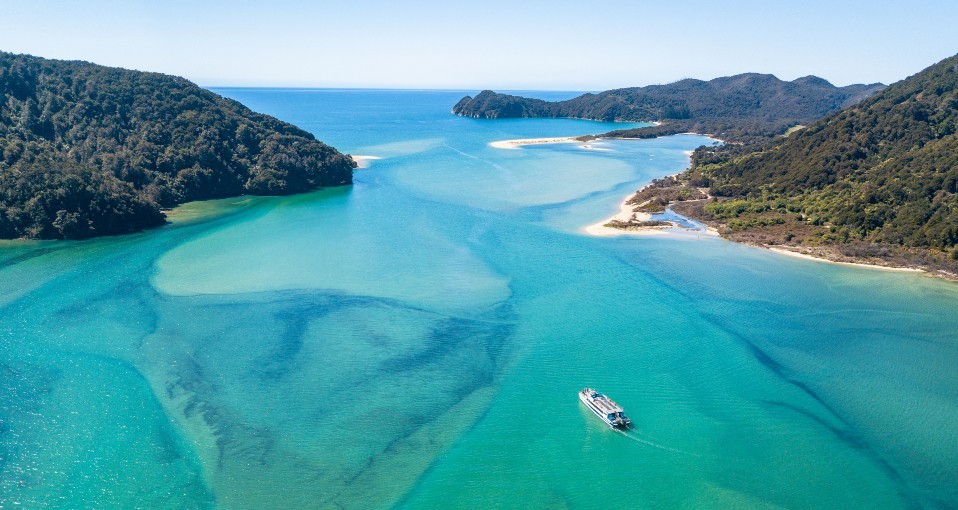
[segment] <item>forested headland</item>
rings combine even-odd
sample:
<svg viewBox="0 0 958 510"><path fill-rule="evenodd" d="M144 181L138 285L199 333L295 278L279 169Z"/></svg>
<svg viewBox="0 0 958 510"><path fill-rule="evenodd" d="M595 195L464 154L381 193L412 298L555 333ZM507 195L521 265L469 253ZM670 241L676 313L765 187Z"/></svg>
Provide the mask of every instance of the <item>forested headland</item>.
<svg viewBox="0 0 958 510"><path fill-rule="evenodd" d="M659 181L643 192L639 200L673 201L675 210L715 223L729 239L764 245L776 245L837 260L853 260L890 265L914 265L958 274L958 56L953 56L891 86L874 96L830 115L793 134L762 143L723 147L701 147L694 153L691 168L675 179ZM707 189L712 199L675 202L676 187Z"/></svg>
<svg viewBox="0 0 958 510"><path fill-rule="evenodd" d="M0 52L0 238L40 238L77 239L132 232L166 223L162 210L184 202L249 194L260 195L285 195L351 183L355 163L347 156L314 138L312 134L273 117L253 112L241 104L203 89L181 77L106 67L80 61L61 61Z"/></svg>
<svg viewBox="0 0 958 510"><path fill-rule="evenodd" d="M883 84L836 86L821 78L809 76L786 82L768 74L748 73L706 81L687 79L669 84L617 89L594 94L586 94L564 101L552 102L484 91L474 97L466 96L453 107L453 114L478 118L518 118L535 117L576 118L610 121L657 121L660 125L636 129L612 131L598 136L648 138L686 132L706 133L730 142L743 142L781 135L794 126L810 123L845 106L856 103L882 89Z"/></svg>
<svg viewBox="0 0 958 510"><path fill-rule="evenodd" d="M958 60L956 55L888 87L879 84L838 87L813 76L785 82L768 75L748 74L708 81L684 80L668 85L612 90L556 103L486 92L462 99L453 111L461 115L485 118L518 117L574 117L607 120L658 120L661 125L595 135L601 137L654 137L686 132L709 134L727 141L726 145L702 146L693 153L691 168L676 177L657 180L629 200L640 213L668 208L714 225L728 239L766 246L777 246L830 259L896 266L914 266L958 276Z"/></svg>

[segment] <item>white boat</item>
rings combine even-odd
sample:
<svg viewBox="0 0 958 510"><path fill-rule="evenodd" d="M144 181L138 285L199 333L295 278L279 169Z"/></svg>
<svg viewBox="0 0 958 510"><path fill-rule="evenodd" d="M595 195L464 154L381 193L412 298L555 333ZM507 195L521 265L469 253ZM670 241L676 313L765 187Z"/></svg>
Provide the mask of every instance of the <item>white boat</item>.
<svg viewBox="0 0 958 510"><path fill-rule="evenodd" d="M631 427L631 420L624 414L624 410L615 402L606 396L591 388L586 388L579 392L579 398L589 409L605 423L614 429L626 429Z"/></svg>

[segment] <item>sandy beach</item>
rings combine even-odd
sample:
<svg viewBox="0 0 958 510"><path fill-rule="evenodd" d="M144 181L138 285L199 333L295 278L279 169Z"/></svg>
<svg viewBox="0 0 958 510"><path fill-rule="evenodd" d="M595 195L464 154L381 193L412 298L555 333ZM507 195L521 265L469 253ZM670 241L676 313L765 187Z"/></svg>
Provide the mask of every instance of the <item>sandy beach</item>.
<svg viewBox="0 0 958 510"><path fill-rule="evenodd" d="M620 206L620 211L614 215L598 223L584 227L583 231L590 235L599 236L615 236L624 235L637 236L664 235L669 234L661 227L648 227L629 230L608 227L604 225L614 220L626 222L633 218L638 221L649 221L651 217L649 213L633 212L633 206L626 202L634 195L630 194L625 198ZM538 138L506 140L491 142L490 146L501 149L516 149L526 145L572 143L583 143L582 148L590 150L609 150L601 148L597 148L575 137L552 137L548 138Z"/></svg>
<svg viewBox="0 0 958 510"><path fill-rule="evenodd" d="M762 246L765 248L776 253L792 257L826 263L851 266L890 271L907 272L927 272L922 269L910 267L892 267L873 264L850 262L835 261L811 255L790 250L785 248L773 246Z"/></svg>
<svg viewBox="0 0 958 510"><path fill-rule="evenodd" d="M647 236L668 235L676 233L675 227L639 227L629 230L604 226L613 221L627 222L631 220L642 221L650 221L652 214L633 211L634 205L627 203L636 193L632 193L624 198L617 213L601 221L583 228L584 232L589 235L605 237L616 236ZM791 250L784 247L755 245L782 255L813 261L889 271L908 272L927 272L923 269L911 267L891 267L864 263L835 261ZM502 149L515 149L525 145L567 143L584 143L583 148L593 149L587 142L583 142L575 137L554 137L550 138L515 139L492 142L490 146ZM695 233L719 237L719 232L714 228L710 226L703 230ZM691 157L693 151L685 151L685 154Z"/></svg>
<svg viewBox="0 0 958 510"><path fill-rule="evenodd" d="M356 163L358 168L368 168L371 162L372 161L382 159L381 157L368 155L352 155L350 156Z"/></svg>
<svg viewBox="0 0 958 510"><path fill-rule="evenodd" d="M628 195L620 205L620 209L618 213L597 223L588 226L583 229L587 234L595 236L644 236L667 235L675 234L674 228L653 227L639 228L632 230L627 230L608 227L604 225L614 220L626 222L633 218L638 221L650 221L651 214L639 212L633 212L634 205L626 203L633 195ZM774 246L752 245L763 248L781 255L818 262L898 272L928 272L922 269L911 267L892 267L866 263L835 261L795 251L782 247ZM696 231L695 233L718 237L720 236L717 230L708 226L704 231Z"/></svg>
<svg viewBox="0 0 958 510"><path fill-rule="evenodd" d="M641 228L633 230L629 230L607 227L604 225L614 220L627 222L634 216L637 221L649 221L651 214L639 212L633 212L633 205L626 203L632 195L629 195L620 206L620 211L614 215L597 223L585 227L584 231L589 234L595 236L616 236L625 235L638 236L661 235L668 234L662 228L654 227Z"/></svg>
<svg viewBox="0 0 958 510"><path fill-rule="evenodd" d="M619 212L597 223L584 227L583 231L590 235L599 236L618 236L625 235L638 236L661 235L674 235L679 233L676 229L683 228L678 226L670 227L653 226L647 227L640 227L630 230L608 227L604 225L615 220L626 222L633 218L637 221L650 221L652 214L633 211L635 205L628 203L637 193L650 185L648 184L637 191L626 196L621 203ZM706 226L705 230L691 230L700 235L719 236L718 231L711 227ZM686 151L690 156L692 151Z"/></svg>

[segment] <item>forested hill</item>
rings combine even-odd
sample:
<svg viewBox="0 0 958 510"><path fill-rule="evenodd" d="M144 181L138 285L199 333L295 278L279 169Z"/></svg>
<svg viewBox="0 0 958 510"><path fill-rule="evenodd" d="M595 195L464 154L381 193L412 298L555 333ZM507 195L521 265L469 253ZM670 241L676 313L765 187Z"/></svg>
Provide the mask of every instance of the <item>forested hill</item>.
<svg viewBox="0 0 958 510"><path fill-rule="evenodd" d="M100 66L84 62L52 60L0 52L0 238L82 238L131 232L165 223L161 209L188 201L249 194L266 195L290 194L352 182L353 161L307 132L201 88L183 78Z"/></svg>
<svg viewBox="0 0 958 510"><path fill-rule="evenodd" d="M730 226L732 236L749 236L764 243L807 245L867 245L872 252L883 254L911 248L925 250L924 254L958 260L958 75L958 56L954 56L891 86L870 99L832 115L780 141L741 156L702 149L696 154L694 168L684 176L697 186L707 185L722 200L705 206L706 213Z"/></svg>
<svg viewBox="0 0 958 510"><path fill-rule="evenodd" d="M821 78L809 76L789 82L780 80L773 75L749 73L707 81L688 79L669 84L611 90L595 94L586 94L566 101L552 102L484 91L474 98L466 96L455 105L452 112L459 115L480 118L562 117L614 121L659 121L661 126L607 133L602 136L651 137L691 131L711 134L730 141L742 141L754 137L769 137L783 133L792 126L813 122L827 114L866 98L885 87L879 84L838 87Z"/></svg>

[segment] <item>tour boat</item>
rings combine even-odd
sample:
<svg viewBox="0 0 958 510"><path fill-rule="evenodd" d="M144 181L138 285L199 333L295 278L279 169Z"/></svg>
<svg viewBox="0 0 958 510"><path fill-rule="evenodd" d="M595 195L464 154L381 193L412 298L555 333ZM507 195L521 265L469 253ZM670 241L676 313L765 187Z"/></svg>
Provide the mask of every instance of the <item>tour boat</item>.
<svg viewBox="0 0 958 510"><path fill-rule="evenodd" d="M586 388L579 392L579 398L592 412L613 429L626 429L631 427L631 420L624 414L624 410L615 402L606 396L591 388Z"/></svg>

